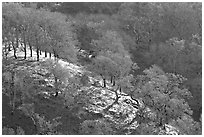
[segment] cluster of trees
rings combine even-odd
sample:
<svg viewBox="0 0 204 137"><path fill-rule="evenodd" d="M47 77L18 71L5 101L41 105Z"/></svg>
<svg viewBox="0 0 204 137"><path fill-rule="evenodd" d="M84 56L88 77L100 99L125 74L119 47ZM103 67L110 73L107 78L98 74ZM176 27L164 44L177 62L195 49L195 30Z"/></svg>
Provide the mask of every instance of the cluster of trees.
<svg viewBox="0 0 204 137"><path fill-rule="evenodd" d="M71 24L72 24L70 19L64 15L59 13L48 11L44 9L35 10L37 9L29 7L24 7L24 5L20 3L3 3L3 11L2 16L3 32L4 52L5 54L12 49L13 49L15 59L17 57L16 53L18 48L21 48L25 52L24 59L26 59L27 52L28 46L30 50L30 56L33 56L32 50L36 49L37 55L37 59L39 62L39 54L41 54L41 51L45 52L45 57L47 57L47 53L53 54L57 57L68 59L74 58L76 51L74 46L77 42L74 35L76 35L72 31Z"/></svg>
<svg viewBox="0 0 204 137"><path fill-rule="evenodd" d="M115 99L113 103L105 107L103 111L105 113L116 104L118 104L119 94L125 93L138 102L137 107L137 114L130 122L116 130L113 123L109 122L104 119L94 120L85 120L81 122L81 127L78 134L122 134L126 132L125 129L136 121L139 125L137 129L131 132L131 134L158 134L160 129L165 127L166 123L172 125L178 129L181 134L201 134L202 86L202 30L201 3L45 3L3 3L2 16L2 22L3 28L2 32L3 48L3 56L6 57L8 52L13 51L15 59L17 50L24 50L24 59L27 59L27 49L30 48L30 56L32 57L32 51L36 50L38 62L42 50L47 58L47 53L52 54L57 58L62 58L68 61L75 61L79 56L78 60L88 61L83 63L85 68L96 75L99 75L103 81L103 88L107 89L115 93ZM64 68L56 61L51 61L44 62L44 66L54 77L54 87L55 97L57 97L59 90L63 96L61 100L66 108L71 110L82 109L84 105L88 103L89 97L83 93L82 97L78 92L81 86L87 86L88 76L78 77L70 77L69 71ZM11 68L10 73L5 73L4 85L7 81L9 90L14 90L15 86L15 76L21 77L19 85L26 99L33 95L26 94L30 88L29 83L33 83L25 75L21 76L14 73ZM29 115L45 121L33 112ZM13 107L15 107L15 93L14 91L13 103ZM48 123L45 127L50 126L52 131L52 124ZM88 56L81 57L80 55L86 53ZM5 59L7 63L3 63L6 67L9 60ZM82 107L76 103L81 101ZM10 130L5 128L5 131Z"/></svg>
<svg viewBox="0 0 204 137"><path fill-rule="evenodd" d="M114 47L114 44L109 44L112 39L117 47L113 49L118 51L122 56L124 49L128 53L133 63L137 63L140 68L138 71L135 71L134 75L141 74L144 69L149 67L154 64L158 65L166 72L170 72L183 75L188 80L182 84L188 87L193 95L193 99L189 99L189 104L194 111L193 116L198 121L202 110L201 99L201 90L202 54L201 50L202 40L202 26L201 3L107 3L101 4L97 9L96 13L90 10L84 10L80 11L79 8L74 12L67 12L72 9L68 7L74 4L78 7L84 7L86 9L91 9L91 7L95 7L95 3L82 3L78 4L74 3L63 3L55 9L66 14L74 16L76 31L78 39L80 44L78 45L79 49L85 50L90 55L96 56L102 49L106 45L110 45ZM110 4L114 10L108 13L102 10L105 9L108 11Z"/></svg>
<svg viewBox="0 0 204 137"><path fill-rule="evenodd" d="M140 124L141 128L146 128L150 125L152 127L151 131L155 131L154 127L155 128L168 123L174 126L179 130L180 134L198 134L202 131L199 123L193 121L191 115L192 115L192 111L187 102L186 99L191 98L191 94L189 90L180 86L181 83L186 80L184 77L178 74L168 73L163 72L159 67L153 65L151 68L144 70L145 75L142 75L136 79L137 83L136 89L131 94L136 98L141 98L144 106L140 110L138 116L133 120L137 120ZM186 123L186 128L185 128L177 123ZM147 111L149 107L151 111ZM144 126L147 121L148 124ZM140 130L140 127L137 129Z"/></svg>
<svg viewBox="0 0 204 137"><path fill-rule="evenodd" d="M73 13L66 12L70 8L64 9L66 4L59 6L57 10L66 14L71 14L75 17L77 29L77 35L80 37L79 42L81 43L80 48L95 56L98 55L94 60L95 69L98 74L102 75L103 79L108 76L115 76L118 72L117 61L115 62L113 55L114 52L110 47L118 46L113 50L117 50L117 54L124 57L127 53L133 63L137 63L140 69L131 73L135 76L142 73L144 69L149 67L154 64L158 65L166 72L181 74L188 79L180 85L185 86L190 90L193 97L189 99L185 99L189 104L193 112L193 118L198 122L200 118L202 109L202 77L202 18L202 7L201 3L119 3L104 4L97 8L98 10L94 12L90 10L76 11ZM95 6L94 3L88 3L88 5L81 3L87 9ZM102 10L110 11L108 9L110 4L114 4L112 12L108 13ZM106 50L109 50L112 57L108 56L108 53L104 53L104 45ZM81 7L80 3L75 6Z"/></svg>

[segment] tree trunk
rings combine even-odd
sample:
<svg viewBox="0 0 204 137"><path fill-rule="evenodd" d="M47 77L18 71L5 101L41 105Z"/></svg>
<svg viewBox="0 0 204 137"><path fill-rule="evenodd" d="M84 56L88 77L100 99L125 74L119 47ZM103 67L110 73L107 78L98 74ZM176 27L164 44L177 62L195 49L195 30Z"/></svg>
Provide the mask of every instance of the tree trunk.
<svg viewBox="0 0 204 137"><path fill-rule="evenodd" d="M40 49L39 52L41 56L42 54L42 53Z"/></svg>
<svg viewBox="0 0 204 137"><path fill-rule="evenodd" d="M30 57L32 57L32 46L30 46Z"/></svg>
<svg viewBox="0 0 204 137"><path fill-rule="evenodd" d="M107 79L103 78L104 87L106 87L106 80Z"/></svg>
<svg viewBox="0 0 204 137"><path fill-rule="evenodd" d="M24 55L24 59L26 59L27 52L26 51L26 43L24 46L24 50L25 54Z"/></svg>
<svg viewBox="0 0 204 137"><path fill-rule="evenodd" d="M113 86L115 86L115 77L113 77Z"/></svg>
<svg viewBox="0 0 204 137"><path fill-rule="evenodd" d="M8 51L11 51L11 43L9 41L8 47Z"/></svg>
<svg viewBox="0 0 204 137"><path fill-rule="evenodd" d="M56 62L58 59L58 55L54 49L53 52L55 60Z"/></svg>
<svg viewBox="0 0 204 137"><path fill-rule="evenodd" d="M37 53L37 61L39 61L39 48L38 39L38 35L39 34L35 33L35 45Z"/></svg>
<svg viewBox="0 0 204 137"><path fill-rule="evenodd" d="M53 51L54 57L56 60L57 55L54 49Z"/></svg>
<svg viewBox="0 0 204 137"><path fill-rule="evenodd" d="M54 84L55 88L55 97L57 97L58 93L58 80L56 76L54 76L55 82Z"/></svg>
<svg viewBox="0 0 204 137"><path fill-rule="evenodd" d="M113 82L113 77L112 75L110 81L112 85Z"/></svg>
<svg viewBox="0 0 204 137"><path fill-rule="evenodd" d="M49 57L51 58L51 53L49 53Z"/></svg>
<svg viewBox="0 0 204 137"><path fill-rule="evenodd" d="M45 57L47 57L47 51L45 49Z"/></svg>
<svg viewBox="0 0 204 137"><path fill-rule="evenodd" d="M121 85L119 89L119 90L121 94L122 90Z"/></svg>
<svg viewBox="0 0 204 137"><path fill-rule="evenodd" d="M17 59L16 52L16 48L13 41L12 42L13 49L14 51L14 55L15 59Z"/></svg>
<svg viewBox="0 0 204 137"><path fill-rule="evenodd" d="M39 61L39 48L37 46L37 61Z"/></svg>

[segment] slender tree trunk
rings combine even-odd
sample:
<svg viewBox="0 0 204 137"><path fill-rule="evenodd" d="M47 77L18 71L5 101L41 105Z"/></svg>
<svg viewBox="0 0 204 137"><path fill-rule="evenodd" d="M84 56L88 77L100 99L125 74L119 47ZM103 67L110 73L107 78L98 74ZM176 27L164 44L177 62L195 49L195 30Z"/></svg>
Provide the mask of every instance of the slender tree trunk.
<svg viewBox="0 0 204 137"><path fill-rule="evenodd" d="M106 87L106 80L107 79L103 78L104 87Z"/></svg>
<svg viewBox="0 0 204 137"><path fill-rule="evenodd" d="M39 52L41 56L42 54L42 53L40 49Z"/></svg>
<svg viewBox="0 0 204 137"><path fill-rule="evenodd" d="M30 44L30 57L32 57L32 46Z"/></svg>
<svg viewBox="0 0 204 137"><path fill-rule="evenodd" d="M113 86L115 86L115 77L113 77Z"/></svg>
<svg viewBox="0 0 204 137"><path fill-rule="evenodd" d="M55 82L54 84L55 88L55 98L58 94L58 80L56 76L54 76Z"/></svg>
<svg viewBox="0 0 204 137"><path fill-rule="evenodd" d="M50 53L49 53L49 54L50 59L52 54Z"/></svg>
<svg viewBox="0 0 204 137"><path fill-rule="evenodd" d="M38 41L37 34L35 34L35 40L36 44L35 42L36 46L37 56L37 61L39 61L39 50Z"/></svg>
<svg viewBox="0 0 204 137"><path fill-rule="evenodd" d="M37 47L37 61L39 61L39 47Z"/></svg>
<svg viewBox="0 0 204 137"><path fill-rule="evenodd" d="M111 81L111 85L113 82L113 76L111 76L111 80L110 78Z"/></svg>
<svg viewBox="0 0 204 137"><path fill-rule="evenodd" d="M45 57L47 57L47 51L45 49Z"/></svg>
<svg viewBox="0 0 204 137"><path fill-rule="evenodd" d="M10 40L8 46L8 51L11 51L11 45Z"/></svg>
<svg viewBox="0 0 204 137"><path fill-rule="evenodd" d="M58 60L58 55L54 49L53 51L55 60Z"/></svg>
<svg viewBox="0 0 204 137"><path fill-rule="evenodd" d="M53 50L54 58L56 59L57 56L55 50Z"/></svg>
<svg viewBox="0 0 204 137"><path fill-rule="evenodd" d="M12 42L13 49L14 51L14 55L15 59L17 59L16 52L16 48L13 41Z"/></svg>
<svg viewBox="0 0 204 137"><path fill-rule="evenodd" d="M14 49L14 56L16 60L17 58L16 53L16 49Z"/></svg>
<svg viewBox="0 0 204 137"><path fill-rule="evenodd" d="M26 43L24 43L25 45L24 46L24 50L25 54L24 55L24 59L26 59L27 52L26 51Z"/></svg>
<svg viewBox="0 0 204 137"><path fill-rule="evenodd" d="M121 94L122 90L121 85L119 89L119 90Z"/></svg>

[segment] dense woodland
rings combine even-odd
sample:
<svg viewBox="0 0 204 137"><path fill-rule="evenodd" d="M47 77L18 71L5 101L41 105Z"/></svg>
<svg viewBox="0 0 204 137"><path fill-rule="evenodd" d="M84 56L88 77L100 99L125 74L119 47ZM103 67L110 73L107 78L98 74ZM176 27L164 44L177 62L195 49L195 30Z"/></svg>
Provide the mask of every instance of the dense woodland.
<svg viewBox="0 0 204 137"><path fill-rule="evenodd" d="M60 2L56 3L36 2L24 2L10 3L2 3L2 134L20 134L57 135L61 134L76 135L128 135L189 134L193 135L202 133L202 46L202 3L145 3L141 2L129 3L99 2L95 3L85 2Z"/></svg>

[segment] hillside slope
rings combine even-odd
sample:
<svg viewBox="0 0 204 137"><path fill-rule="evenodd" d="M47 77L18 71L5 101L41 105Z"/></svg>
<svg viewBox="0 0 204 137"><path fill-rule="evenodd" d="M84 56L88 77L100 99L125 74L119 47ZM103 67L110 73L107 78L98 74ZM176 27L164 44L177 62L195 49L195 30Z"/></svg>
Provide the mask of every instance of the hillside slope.
<svg viewBox="0 0 204 137"><path fill-rule="evenodd" d="M24 123L24 126L20 124L12 124L17 121L13 117L19 116L19 110L22 110L22 104L32 104L33 109L33 113L37 114L44 118L48 121L52 121L56 118L59 118L60 123L57 127L58 132L61 134L80 134L79 129L82 122L86 120L91 120L104 119L114 124L116 128L115 130L118 131L122 128L124 128L127 135L132 132L131 131L137 128L138 124L134 119L139 106L138 101L133 99L125 93L117 91L119 95L119 99L117 103L114 103L116 97L113 91L117 87L112 87L110 82L107 82L107 88L102 87L102 81L99 77L88 76L89 80L88 84L82 85L75 91L74 100L71 104L75 103L72 107L65 105L63 92L67 92L63 88L59 89L59 95L55 97L55 87L54 78L51 71L44 64L47 62L56 62L56 60L52 57L51 59L40 56L40 62L35 61L35 57L31 57L25 60L19 59L14 60L10 54L9 56L10 64L4 64L4 69L3 78L8 77L9 70L15 71L16 82L22 82L22 76L25 75L28 77L24 80L30 81L30 85L29 90L25 90L24 93L28 99L22 100L20 99L22 95L17 96L16 105L13 116L12 111L11 105L9 108L9 100L3 102L3 122L3 126L12 128L16 129L17 125L22 127L26 134L36 134L38 131L30 131L26 128L32 129L36 129L29 126L37 126L30 120L32 124L27 124L20 120L20 123ZM57 61L60 66L64 69L67 70L71 77L81 77L85 73L91 73L85 70L82 66L77 66L77 65L61 60L63 59L58 59ZM5 87L5 91L3 95L4 98L9 95ZM104 111L106 107L112 105L108 111ZM12 115L8 115L9 111ZM20 51L18 55L22 54Z"/></svg>

